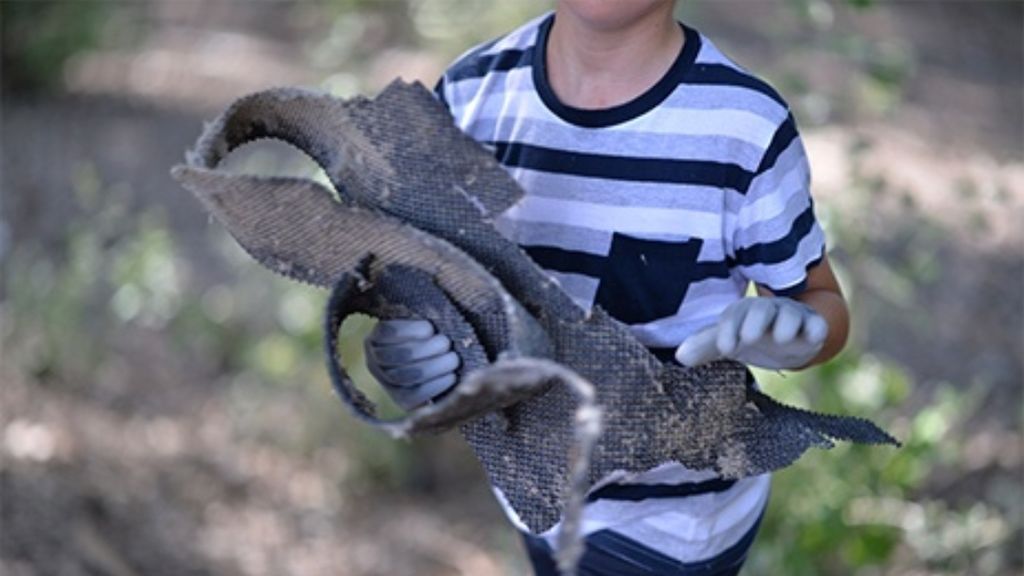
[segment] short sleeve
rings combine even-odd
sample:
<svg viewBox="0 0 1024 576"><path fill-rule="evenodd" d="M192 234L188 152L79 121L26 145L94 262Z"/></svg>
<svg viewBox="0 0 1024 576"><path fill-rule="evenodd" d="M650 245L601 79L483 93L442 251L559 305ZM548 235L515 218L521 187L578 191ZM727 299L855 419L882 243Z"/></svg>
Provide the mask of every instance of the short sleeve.
<svg viewBox="0 0 1024 576"><path fill-rule="evenodd" d="M810 170L804 147L791 113L775 132L769 145L745 194L732 231L730 253L733 265L743 276L778 295L793 296L806 289L807 272L823 258L825 251L824 234L814 214L814 205L810 192Z"/></svg>

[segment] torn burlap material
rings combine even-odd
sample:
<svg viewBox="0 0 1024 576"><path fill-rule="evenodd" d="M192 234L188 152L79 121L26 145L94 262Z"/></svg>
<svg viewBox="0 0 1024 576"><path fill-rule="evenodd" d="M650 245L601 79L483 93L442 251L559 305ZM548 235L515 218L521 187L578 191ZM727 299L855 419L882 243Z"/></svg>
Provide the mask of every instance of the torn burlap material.
<svg viewBox="0 0 1024 576"><path fill-rule="evenodd" d="M548 359L571 369L593 384L605 423L589 469L590 484L615 471L642 471L670 461L736 478L787 467L810 446L829 447L833 440L895 444L895 440L867 420L817 414L779 404L753 387L743 366L727 361L692 369L660 362L622 326L599 308L585 314L518 246L502 237L492 225L494 218L521 198L523 192L485 149L459 131L444 108L421 85L396 82L374 99L339 100L326 95L293 89L275 89L241 98L209 126L174 177L194 193L238 241L260 264L294 279L334 289L327 319L329 365L340 395L358 416L396 435L458 425L490 477L531 531L541 532L559 521L563 506L577 399L570 387L558 385L558 373L528 363L530 358ZM345 315L361 309L385 317L427 317L452 338L463 361L458 386L443 399L390 423L378 420L371 402L356 389L337 365L333 346L337 326ZM231 175L215 168L232 149L260 137L285 140L309 154L323 167L337 194L310 180Z"/></svg>

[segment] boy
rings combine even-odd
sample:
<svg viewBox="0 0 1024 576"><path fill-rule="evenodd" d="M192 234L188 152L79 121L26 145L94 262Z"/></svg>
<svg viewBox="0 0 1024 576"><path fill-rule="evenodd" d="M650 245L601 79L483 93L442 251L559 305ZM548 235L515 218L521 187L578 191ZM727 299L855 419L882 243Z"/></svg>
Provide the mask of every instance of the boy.
<svg viewBox="0 0 1024 576"><path fill-rule="evenodd" d="M770 369L799 369L831 359L846 341L848 317L845 302L825 255L823 235L814 218L806 158L788 107L770 87L733 64L699 33L673 20L673 0L561 0L554 11L462 56L445 72L436 90L462 130L490 148L526 192L526 197L495 222L504 235L515 241L583 307L602 306L663 360L695 365L723 357ZM579 570L592 575L737 575L754 537L768 499L769 475L732 481L671 462L592 492L584 513L585 552ZM428 321L399 320L380 323L366 341L369 368L402 407L412 408L453 386L459 359ZM557 526L542 535L523 534L536 574L557 574L550 552ZM755 282L759 297L744 298L749 282ZM505 506L512 522L523 528L513 510Z"/></svg>

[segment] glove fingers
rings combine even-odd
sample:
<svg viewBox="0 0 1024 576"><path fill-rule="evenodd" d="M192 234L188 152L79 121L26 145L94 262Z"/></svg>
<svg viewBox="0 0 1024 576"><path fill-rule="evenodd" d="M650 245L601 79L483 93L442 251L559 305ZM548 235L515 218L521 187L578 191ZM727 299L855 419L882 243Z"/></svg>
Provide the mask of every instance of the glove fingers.
<svg viewBox="0 0 1024 576"><path fill-rule="evenodd" d="M685 366L694 367L722 357L716 343L718 332L718 326L714 325L700 331L684 340L677 349L675 353L676 360Z"/></svg>
<svg viewBox="0 0 1024 576"><path fill-rule="evenodd" d="M380 383L385 386L388 383L386 374L384 373L383 369L375 360L373 356L373 348L368 339L364 342L364 352L366 359L366 366L371 375Z"/></svg>
<svg viewBox="0 0 1024 576"><path fill-rule="evenodd" d="M435 378L423 383L422 385L411 388L390 388L389 393L396 403L405 410L410 410L436 397L455 385L456 381L456 377L454 373L449 373L442 376Z"/></svg>
<svg viewBox="0 0 1024 576"><path fill-rule="evenodd" d="M773 301L763 298L759 298L752 301L744 318L739 333L740 341L744 344L751 344L761 339L767 332L776 316L779 306Z"/></svg>
<svg viewBox="0 0 1024 576"><path fill-rule="evenodd" d="M815 313L807 316L803 324L803 335L806 341L813 345L819 345L823 344L828 334L828 325L825 318Z"/></svg>
<svg viewBox="0 0 1024 576"><path fill-rule="evenodd" d="M791 342L795 339L803 324L805 315L799 308L792 306L783 306L779 308L774 324L772 336L775 344L785 344Z"/></svg>
<svg viewBox="0 0 1024 576"><path fill-rule="evenodd" d="M436 331L432 323L426 320L380 320L367 338L376 345L400 343L409 340L416 340L428 338L434 335Z"/></svg>
<svg viewBox="0 0 1024 576"><path fill-rule="evenodd" d="M436 334L425 340L413 340L391 345L376 345L369 347L369 351L373 356L377 363L386 368L394 367L438 356L447 352L451 349L451 340L443 334Z"/></svg>
<svg viewBox="0 0 1024 576"><path fill-rule="evenodd" d="M742 325L753 299L744 299L728 307L722 314L717 326L716 346L720 355L728 357L734 353L738 345L740 329Z"/></svg>
<svg viewBox="0 0 1024 576"><path fill-rule="evenodd" d="M442 355L393 368L383 370L385 378L384 382L390 385L400 387L407 387L418 386L426 382L455 371L459 364L459 357L454 351Z"/></svg>

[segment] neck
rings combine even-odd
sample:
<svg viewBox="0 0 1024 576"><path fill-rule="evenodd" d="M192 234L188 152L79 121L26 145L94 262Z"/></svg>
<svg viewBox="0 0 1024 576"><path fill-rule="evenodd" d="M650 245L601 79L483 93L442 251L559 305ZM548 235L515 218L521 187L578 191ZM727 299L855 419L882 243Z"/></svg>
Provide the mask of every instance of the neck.
<svg viewBox="0 0 1024 576"><path fill-rule="evenodd" d="M657 6L649 12L637 15L631 19L613 24L596 24L577 14L563 4L559 5L548 41L546 62L549 83L560 100L570 106L587 109L601 109L623 104L639 96L656 84L670 68L684 45L684 35L672 15L672 3Z"/></svg>

